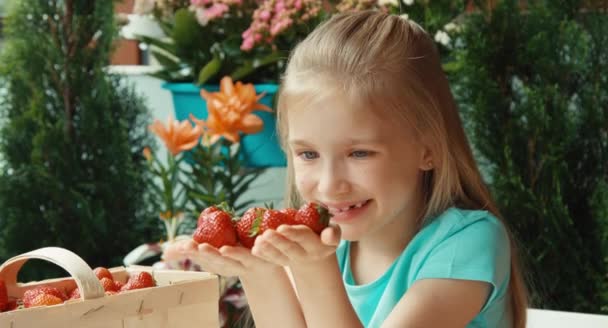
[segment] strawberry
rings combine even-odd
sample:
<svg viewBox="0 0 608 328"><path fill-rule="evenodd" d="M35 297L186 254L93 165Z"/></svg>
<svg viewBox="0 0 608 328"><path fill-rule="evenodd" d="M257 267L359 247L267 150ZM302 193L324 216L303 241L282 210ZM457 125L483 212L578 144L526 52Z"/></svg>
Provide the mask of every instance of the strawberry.
<svg viewBox="0 0 608 328"><path fill-rule="evenodd" d="M113 281L109 279L104 277L100 281L104 289L104 291L108 292L109 291L115 292L119 290L120 289L117 289L116 285Z"/></svg>
<svg viewBox="0 0 608 328"><path fill-rule="evenodd" d="M114 281L116 291L120 291L125 284L124 282L118 281Z"/></svg>
<svg viewBox="0 0 608 328"><path fill-rule="evenodd" d="M205 208L199 215L197 222L197 227L199 227L208 215L214 212L216 212L220 210L218 207L214 206L210 206L210 207Z"/></svg>
<svg viewBox="0 0 608 328"><path fill-rule="evenodd" d="M236 223L235 227L239 242L245 247L250 249L253 247L257 233L253 231L254 224L259 220L260 220L266 210L267 209L255 207L257 208L251 208L246 211Z"/></svg>
<svg viewBox="0 0 608 328"><path fill-rule="evenodd" d="M112 281L114 280L112 275L108 269L104 267L98 267L93 270L98 279L100 280L103 278L107 278Z"/></svg>
<svg viewBox="0 0 608 328"><path fill-rule="evenodd" d="M0 280L0 312L1 312L7 309L9 301L8 300L8 295L6 285L4 281Z"/></svg>
<svg viewBox="0 0 608 328"><path fill-rule="evenodd" d="M295 217L297 213L298 210L293 208L285 208L280 210L280 212L284 213L287 217L286 216L287 224L293 225L294 223L295 225Z"/></svg>
<svg viewBox="0 0 608 328"><path fill-rule="evenodd" d="M25 306L27 307L48 306L52 305L61 304L65 301L55 295L47 294L39 294L30 302L29 306Z"/></svg>
<svg viewBox="0 0 608 328"><path fill-rule="evenodd" d="M54 296L58 298L62 301L64 301L68 299L67 295L62 291L54 287L45 286L43 287L38 287L31 289L25 291L23 295L23 301L26 308L31 306L34 299L42 294L46 294Z"/></svg>
<svg viewBox="0 0 608 328"><path fill-rule="evenodd" d="M156 286L154 279L150 273L145 271L140 272L136 273L130 275L128 280L126 284L121 288L121 291L131 290L152 287Z"/></svg>
<svg viewBox="0 0 608 328"><path fill-rule="evenodd" d="M78 299L81 297L78 286L77 288L76 288L70 292L69 297L69 299Z"/></svg>
<svg viewBox="0 0 608 328"><path fill-rule="evenodd" d="M276 230L280 225L285 224L290 224L289 215L281 211L272 209L268 209L264 214L260 225L258 234L261 235L267 230Z"/></svg>
<svg viewBox="0 0 608 328"><path fill-rule="evenodd" d="M6 306L7 307L3 310L6 311L11 311L16 309L19 308L19 304L20 300L18 300L12 299L14 300L10 300Z"/></svg>
<svg viewBox="0 0 608 328"><path fill-rule="evenodd" d="M237 236L236 231L233 225L231 216L226 212L218 210L204 217L200 225L193 234L192 238L198 243L207 243L217 248L227 245L234 246L237 244Z"/></svg>
<svg viewBox="0 0 608 328"><path fill-rule="evenodd" d="M329 221L330 217L329 211L325 208L315 203L309 202L300 207L295 216L294 224L298 224L305 225L312 229L315 233L320 234L323 229L328 226Z"/></svg>

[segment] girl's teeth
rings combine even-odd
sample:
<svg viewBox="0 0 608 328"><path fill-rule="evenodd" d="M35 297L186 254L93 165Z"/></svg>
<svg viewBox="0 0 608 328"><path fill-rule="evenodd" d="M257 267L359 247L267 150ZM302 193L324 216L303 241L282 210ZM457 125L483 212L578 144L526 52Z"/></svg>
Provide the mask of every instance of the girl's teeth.
<svg viewBox="0 0 608 328"><path fill-rule="evenodd" d="M367 201L365 201L363 202L343 208L330 208L331 213L332 212L336 212L338 213L347 211L351 209L357 208L361 208Z"/></svg>

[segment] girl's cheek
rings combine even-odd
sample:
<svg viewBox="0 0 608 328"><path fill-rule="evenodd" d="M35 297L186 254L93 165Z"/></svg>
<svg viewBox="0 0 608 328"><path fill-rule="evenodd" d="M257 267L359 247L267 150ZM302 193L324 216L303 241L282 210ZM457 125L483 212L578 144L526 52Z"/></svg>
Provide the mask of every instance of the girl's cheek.
<svg viewBox="0 0 608 328"><path fill-rule="evenodd" d="M311 179L304 174L302 175L296 175L295 180L296 187L302 196L306 197L306 196L310 191L314 184L312 179Z"/></svg>

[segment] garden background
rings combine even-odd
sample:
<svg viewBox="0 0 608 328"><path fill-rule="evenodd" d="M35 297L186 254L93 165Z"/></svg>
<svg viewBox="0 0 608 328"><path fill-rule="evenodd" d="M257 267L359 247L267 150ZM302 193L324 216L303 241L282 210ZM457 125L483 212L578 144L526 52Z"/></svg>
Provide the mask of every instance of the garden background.
<svg viewBox="0 0 608 328"><path fill-rule="evenodd" d="M477 159L505 218L515 232L528 278L533 307L608 314L608 46L608 1L579 0L527 1L397 0L384 2L392 11L418 21L436 40ZM120 37L113 2L84 0L36 2L13 0L3 2L3 36L0 74L0 263L12 256L44 246L61 246L77 252L93 267L121 265L125 255L140 244L165 239L164 227L150 197L148 184L151 173L142 149L149 146L162 159L167 151L146 127L155 119L165 122L174 109L170 92L161 87L164 80L144 74L153 71L155 66L108 66ZM282 167L265 168L240 198L258 204L274 200L280 207L285 173ZM48 266L33 264L21 274L24 281L66 274ZM194 225L196 210L185 214L184 233ZM145 62L157 64L143 43ZM43 21L55 21L57 30L43 28ZM369 5L370 1L347 1L352 5ZM61 38L71 32L78 38ZM11 1L15 9L6 9Z"/></svg>

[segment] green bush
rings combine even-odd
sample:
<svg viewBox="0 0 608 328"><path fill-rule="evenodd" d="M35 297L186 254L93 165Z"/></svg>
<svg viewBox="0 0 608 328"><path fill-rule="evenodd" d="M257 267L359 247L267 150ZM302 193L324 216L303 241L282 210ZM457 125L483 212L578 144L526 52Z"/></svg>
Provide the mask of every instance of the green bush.
<svg viewBox="0 0 608 328"><path fill-rule="evenodd" d="M581 1L568 0L554 1L530 1L527 10L520 10L517 1L501 1L495 11L476 14L467 18L456 55L459 69L454 77L454 89L480 162L504 216L511 225L519 242L523 259L530 277L533 306L553 309L608 313L608 74L608 16L591 7L581 9Z"/></svg>
<svg viewBox="0 0 608 328"><path fill-rule="evenodd" d="M17 254L45 246L65 247L79 254L91 267L120 265L123 256L135 246L160 236L157 221L148 219L144 201L146 165L141 149L153 142L146 129L150 119L142 100L116 78L107 75L103 68L108 64L112 41L116 33L112 1L75 0L71 1L21 1L15 1L6 20L6 40L0 62L2 89L0 155L3 161L0 176L0 262ZM29 266L22 279L40 279L60 272L47 266L33 267Z"/></svg>

